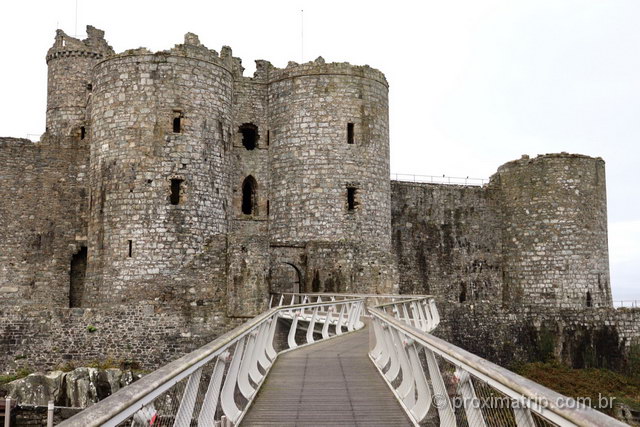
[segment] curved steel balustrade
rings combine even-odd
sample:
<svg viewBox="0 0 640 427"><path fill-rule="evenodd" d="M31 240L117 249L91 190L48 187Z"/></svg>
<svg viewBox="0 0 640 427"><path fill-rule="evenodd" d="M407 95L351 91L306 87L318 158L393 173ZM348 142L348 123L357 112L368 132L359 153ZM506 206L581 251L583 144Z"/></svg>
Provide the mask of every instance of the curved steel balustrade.
<svg viewBox="0 0 640 427"><path fill-rule="evenodd" d="M466 426L476 427L499 426L535 427L548 426L621 426L626 425L606 415L470 353L430 334L440 321L433 298L422 297L369 308L375 337L375 344L368 355L415 425Z"/></svg>
<svg viewBox="0 0 640 427"><path fill-rule="evenodd" d="M279 306L271 309L195 351L149 374L127 387L60 424L62 426L113 426L122 425L133 426L172 425L178 427L187 427L196 422L199 426L236 425L241 421L274 362L280 353L364 327L360 319L364 306L364 298L346 298L332 301ZM274 347L277 319L286 319L291 321L287 338L287 347L279 352ZM300 343L300 333L304 333L304 338ZM321 330L315 330L321 324Z"/></svg>
<svg viewBox="0 0 640 427"><path fill-rule="evenodd" d="M414 425L465 426L478 427L495 426L535 427L548 426L611 426L624 425L616 420L470 353L430 334L438 326L440 319L434 299L430 296L299 293L272 294L269 310L195 351L155 371L61 424L65 426L147 426L154 425L192 426L233 426L241 422L279 354L363 328L367 322L371 327L369 357ZM288 331L277 332L278 319Z"/></svg>

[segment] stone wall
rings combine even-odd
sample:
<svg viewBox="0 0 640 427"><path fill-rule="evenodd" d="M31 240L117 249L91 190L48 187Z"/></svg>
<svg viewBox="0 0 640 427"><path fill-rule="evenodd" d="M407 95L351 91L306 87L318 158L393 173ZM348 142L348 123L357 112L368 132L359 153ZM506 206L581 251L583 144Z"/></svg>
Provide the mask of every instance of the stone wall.
<svg viewBox="0 0 640 427"><path fill-rule="evenodd" d="M483 187L392 182L392 225L393 247L398 260L401 293L431 294L450 301L502 301L502 278L501 229L499 219L499 209L489 191Z"/></svg>
<svg viewBox="0 0 640 427"><path fill-rule="evenodd" d="M32 369L48 371L65 365L86 366L93 362L111 359L115 362L127 362L130 366L135 365L142 369L152 370L201 346L235 326L238 322L219 316L185 316L182 312L157 305L146 304L105 308L87 308L36 310L26 307L0 308L0 365L5 372L14 372L21 367L27 366Z"/></svg>
<svg viewBox="0 0 640 427"><path fill-rule="evenodd" d="M0 176L5 192L0 201L0 306L23 305L59 306L69 307L70 270L72 258L86 243L86 197L87 145L60 146L48 138L37 144L23 139L0 138Z"/></svg>
<svg viewBox="0 0 640 427"><path fill-rule="evenodd" d="M505 308L497 304L466 304L439 302L438 306L442 322L434 333L438 336L475 354L506 367L512 367L516 364L545 360L557 360L575 368L600 367L626 372L639 367L630 358L630 354L640 352L640 309L582 308L551 308L543 306L535 307Z"/></svg>
<svg viewBox="0 0 640 427"><path fill-rule="evenodd" d="M92 121L91 158L91 206L87 302L94 306L163 297L163 288L153 287L143 288L143 283L155 283L154 278L169 274L175 281L177 272L189 259L201 253L210 237L228 232L226 210L229 204L229 153L220 137L218 121L228 122L232 89L232 77L229 63L201 46L195 37L187 35L184 43L170 51L153 54L140 50L109 58L96 66L91 112Z"/></svg>
<svg viewBox="0 0 640 427"><path fill-rule="evenodd" d="M354 240L378 245L382 249L390 248L388 105L388 89L386 81L381 73L368 67L358 67L347 64L325 64L320 57L316 62L299 65L293 64L283 70L269 69L269 98L271 137L271 184L270 233L273 242L298 244L310 241ZM355 190L353 208L348 207L348 186ZM348 123L353 123L353 144L348 141Z"/></svg>
<svg viewBox="0 0 640 427"><path fill-rule="evenodd" d="M571 308L612 306L608 261L607 224L604 163L600 158L562 153L520 159L501 166L488 185L477 187L438 184L392 183L392 221L394 250L399 262L401 292L431 294L450 301L501 301L505 305L518 306L523 305Z"/></svg>
<svg viewBox="0 0 640 427"><path fill-rule="evenodd" d="M501 208L504 285L506 298L516 303L565 307L611 306L611 294L608 259L606 189L604 161L599 158L563 153L535 157L531 159L527 157L502 165L491 179L490 187L494 188Z"/></svg>

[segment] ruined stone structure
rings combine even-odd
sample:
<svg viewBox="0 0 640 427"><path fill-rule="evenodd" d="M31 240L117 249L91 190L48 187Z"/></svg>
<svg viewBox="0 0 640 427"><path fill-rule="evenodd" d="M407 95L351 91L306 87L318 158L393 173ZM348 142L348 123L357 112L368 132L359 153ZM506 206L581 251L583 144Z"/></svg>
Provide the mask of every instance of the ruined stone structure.
<svg viewBox="0 0 640 427"><path fill-rule="evenodd" d="M88 38L80 41L58 30L53 48L47 53L48 75L47 130L38 143L10 138L0 138L0 173L10 195L0 200L0 317L2 365L13 370L12 357L19 355L39 366L53 367L61 360L86 360L109 356L136 359L147 367L157 366L265 309L270 291L394 293L430 293L447 302L495 304L506 310L524 306L547 310L611 308L607 245L604 161L586 156L559 154L520 159L502 166L485 187L389 182L388 84L383 74L373 68L318 60L304 64L289 63L283 70L261 60L253 77L244 76L241 62L227 46L219 53L203 46L194 34L186 34L184 43L156 54L142 48L115 54L98 29L87 27Z"/></svg>
<svg viewBox="0 0 640 427"><path fill-rule="evenodd" d="M608 262L606 192L603 159L563 153L516 160L502 166L484 187L405 183L393 182L392 187L392 215L394 246L399 262L401 292L434 294L456 302L500 302L506 306L528 305L567 308L612 307Z"/></svg>

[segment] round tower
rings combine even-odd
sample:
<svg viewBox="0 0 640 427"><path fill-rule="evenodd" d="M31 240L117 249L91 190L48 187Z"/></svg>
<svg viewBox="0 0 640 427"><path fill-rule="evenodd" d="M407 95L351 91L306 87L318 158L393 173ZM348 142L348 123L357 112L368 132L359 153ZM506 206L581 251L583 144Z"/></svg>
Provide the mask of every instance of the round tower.
<svg viewBox="0 0 640 427"><path fill-rule="evenodd" d="M376 277L376 284L363 282L359 276L368 268L377 271L376 276L382 276L381 268L387 274L385 254L391 251L389 157L388 85L382 73L367 66L353 66L347 63L325 64L321 57L313 62L302 64L291 63L287 68L273 71L269 76L269 106L272 135L270 149L271 191L269 232L272 241L279 245L307 245L309 271L306 280L308 290L354 291L355 282L360 282L364 290L380 289L381 277ZM337 266L340 271L323 281L321 265ZM325 287L320 282L331 283Z"/></svg>
<svg viewBox="0 0 640 427"><path fill-rule="evenodd" d="M193 286L194 273L183 272L184 267L196 265L206 251L227 233L227 209L230 200L229 155L223 130L228 128L230 121L233 79L230 52L222 56L202 46L194 34L186 34L185 43L170 50L153 54L145 49L127 51L98 63L96 67L92 100L92 132L90 173L91 191L89 233L88 283L89 303L95 305L146 300L159 300L180 303L186 307L190 301L178 300L187 290L176 288ZM207 298L206 294L194 289L192 297Z"/></svg>
<svg viewBox="0 0 640 427"><path fill-rule="evenodd" d="M503 215L504 297L505 302L566 307L599 307L612 305L609 277L605 169L604 161L600 158L562 153L545 155L530 159L526 156L501 166L491 180L491 184L497 191Z"/></svg>
<svg viewBox="0 0 640 427"><path fill-rule="evenodd" d="M46 57L48 69L48 80L46 122L47 133L51 136L85 138L89 126L85 123L88 99L92 89L92 71L97 62L106 57L113 54L113 50L104 39L104 32L91 26L87 26L87 39L81 40L68 36L61 30L57 30L54 44L49 50Z"/></svg>

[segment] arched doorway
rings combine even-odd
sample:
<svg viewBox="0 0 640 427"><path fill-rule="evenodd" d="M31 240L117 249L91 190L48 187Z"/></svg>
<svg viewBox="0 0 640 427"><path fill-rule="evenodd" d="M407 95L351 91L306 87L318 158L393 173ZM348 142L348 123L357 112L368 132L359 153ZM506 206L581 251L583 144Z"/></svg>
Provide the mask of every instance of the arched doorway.
<svg viewBox="0 0 640 427"><path fill-rule="evenodd" d="M271 268L270 287L272 293L298 293L304 288L303 283L303 276L301 270L297 266L292 263L286 262L282 262Z"/></svg>

